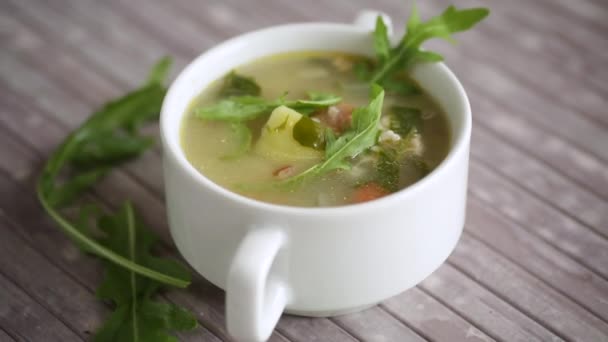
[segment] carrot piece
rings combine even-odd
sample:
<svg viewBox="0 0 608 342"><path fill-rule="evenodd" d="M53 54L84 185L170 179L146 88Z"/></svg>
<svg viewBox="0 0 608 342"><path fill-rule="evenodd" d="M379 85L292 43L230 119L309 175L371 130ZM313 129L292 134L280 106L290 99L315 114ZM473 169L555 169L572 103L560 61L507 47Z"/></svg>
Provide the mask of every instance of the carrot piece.
<svg viewBox="0 0 608 342"><path fill-rule="evenodd" d="M354 203L361 203L377 199L385 196L391 193L378 184L373 182L369 182L359 187L354 191L352 199Z"/></svg>

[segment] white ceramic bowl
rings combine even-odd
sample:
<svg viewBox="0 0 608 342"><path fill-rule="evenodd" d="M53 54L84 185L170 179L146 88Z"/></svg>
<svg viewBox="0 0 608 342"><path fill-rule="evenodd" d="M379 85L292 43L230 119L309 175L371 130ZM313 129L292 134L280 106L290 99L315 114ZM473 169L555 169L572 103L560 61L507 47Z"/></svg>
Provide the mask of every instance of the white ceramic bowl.
<svg viewBox="0 0 608 342"><path fill-rule="evenodd" d="M211 282L227 291L227 325L230 333L239 340L264 340L269 336L282 312L311 316L330 316L358 310L375 304L416 285L441 265L454 248L464 226L471 120L470 105L461 84L443 63L418 65L413 71L413 77L436 99L448 116L451 129L451 149L445 160L427 176L406 189L377 200L361 204L329 208L299 208L266 203L244 197L219 186L198 172L187 160L180 146L180 125L190 101L211 83L236 67L264 56L290 51L311 50L341 51L369 55L373 52L370 32L376 16L366 12L353 24L311 23L277 26L245 34L229 40L202 54L184 69L170 88L162 107L161 132L163 142L166 197L171 233L179 250L192 267Z"/></svg>

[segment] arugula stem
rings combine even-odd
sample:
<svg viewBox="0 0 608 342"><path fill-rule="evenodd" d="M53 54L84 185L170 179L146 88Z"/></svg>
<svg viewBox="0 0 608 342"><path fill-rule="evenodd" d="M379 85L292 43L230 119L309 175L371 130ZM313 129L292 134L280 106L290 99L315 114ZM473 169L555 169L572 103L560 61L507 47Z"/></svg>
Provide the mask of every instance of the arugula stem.
<svg viewBox="0 0 608 342"><path fill-rule="evenodd" d="M182 288L187 287L191 282L170 276L140 265L129 260L101 245L82 233L73 225L57 212L58 211L49 204L43 194L42 182L38 182L37 187L37 196L44 209L63 230L66 234L86 247L95 254L132 271L138 274L158 281L170 285Z"/></svg>
<svg viewBox="0 0 608 342"><path fill-rule="evenodd" d="M135 253L136 245L136 230L133 209L132 205L130 203L126 203L126 209L127 225L129 241L128 240L129 248L129 255L130 259L136 261L136 251ZM129 273L130 277L130 287L132 299L131 312L133 324L133 340L137 342L139 338L137 316L137 280L136 273L131 269Z"/></svg>

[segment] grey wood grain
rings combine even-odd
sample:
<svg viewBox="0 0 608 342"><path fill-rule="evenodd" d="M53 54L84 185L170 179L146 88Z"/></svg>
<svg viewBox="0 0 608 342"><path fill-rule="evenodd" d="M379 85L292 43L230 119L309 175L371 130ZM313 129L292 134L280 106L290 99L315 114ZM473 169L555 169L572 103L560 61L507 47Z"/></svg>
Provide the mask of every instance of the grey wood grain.
<svg viewBox="0 0 608 342"><path fill-rule="evenodd" d="M115 97L127 90L127 86L114 79L115 73L101 75L97 65L75 53L68 51L58 52L57 45L48 42L57 37L43 36L41 31L28 28L14 18L4 17L7 28L14 38L5 46L10 50L15 51L21 57L19 61L4 61L9 65L8 69L25 76L31 76L31 81L36 83L41 92L52 99L45 98L36 100L37 102L42 101L41 106L50 113L57 117L69 127L73 127L89 115L91 108L95 107L110 98ZM160 170L156 168L148 168L149 164L144 162L151 156L147 154L141 157L140 163L134 164L133 173L136 179L148 188L154 186L158 189L162 188L162 179ZM66 112L66 108L74 108L73 101L82 102L82 100L89 100L85 102L89 109L79 113L77 104L74 112ZM60 99L58 106L56 100L57 94L51 90L58 83L66 85L62 88L67 91L68 95L59 95ZM48 76L45 80L28 70L25 62L44 72ZM19 48L19 44L14 42L19 40L38 41L26 50ZM50 69L46 67L49 57L60 61ZM59 43L60 48L70 49L69 46ZM136 84L139 80L131 79L132 83ZM158 135L157 130L152 130L153 135ZM28 77L22 77L29 81ZM18 89L24 89L23 85ZM86 88L81 86L87 84ZM158 159L154 159L155 164Z"/></svg>
<svg viewBox="0 0 608 342"><path fill-rule="evenodd" d="M601 161L589 154L569 144L556 136L541 130L537 129L524 120L511 115L512 108L508 108L508 105L499 105L481 96L477 96L473 104L474 122L478 125L474 128L481 127L489 129L491 133L544 163L547 167L567 176L581 186L605 200L608 200L608 172ZM534 112L527 112L526 115L534 115Z"/></svg>
<svg viewBox="0 0 608 342"><path fill-rule="evenodd" d="M13 336L9 335L7 331L3 330L3 329L0 325L0 341L4 341L8 342L17 341Z"/></svg>
<svg viewBox="0 0 608 342"><path fill-rule="evenodd" d="M562 339L545 328L532 319L502 300L497 300L495 294L480 285L473 279L469 278L449 264L445 264L425 280L419 286L443 302L469 321L476 323L481 330L498 339L508 341L561 341Z"/></svg>
<svg viewBox="0 0 608 342"><path fill-rule="evenodd" d="M402 294L384 301L381 305L388 312L395 317L403 321L414 329L425 338L435 341L493 341L494 339L466 320L452 311L448 309L441 303L418 288L414 288L407 291Z"/></svg>
<svg viewBox="0 0 608 342"><path fill-rule="evenodd" d="M527 315L533 318L557 335L567 340L580 341L604 341L608 335L608 325L586 310L561 295L528 272L504 259L483 243L464 235L448 261L456 268L481 284Z"/></svg>
<svg viewBox="0 0 608 342"><path fill-rule="evenodd" d="M7 277L23 291L33 298L50 313L57 317L82 339L88 339L90 333L99 327L102 322L102 317L108 313L107 308L90 291L54 265L47 259L14 233L15 227L3 216L0 220L0 273Z"/></svg>
<svg viewBox="0 0 608 342"><path fill-rule="evenodd" d="M608 212L608 202L590 192L583 189L560 173L519 150L502 142L487 131L482 129L474 129L472 136L472 143L471 153L474 160L491 169L495 173L510 180L514 184L518 185L556 208L602 236L608 237L608 215L603 214Z"/></svg>
<svg viewBox="0 0 608 342"><path fill-rule="evenodd" d="M475 114L470 190L472 195L465 236L449 262L419 287L389 300L377 309L329 320L284 317L271 340L323 341L424 339L441 340L608 340L606 317L606 253L608 189L607 153L601 142L606 136L605 98L608 94L608 73L603 65L608 55L607 5L602 0L582 0L575 4L566 0L513 1L489 4L495 13L478 29L458 37L461 43L458 49L439 47L468 90ZM260 2L177 0L173 2L136 0L25 2L11 0L0 3L0 39L4 49L0 63L0 133L10 133L1 139L0 155L11 162L0 162L8 177L0 180L3 191L0 206L14 223L15 233L48 259L31 264L52 262L51 272L62 272L92 292L100 277L91 260L81 256L39 210L33 197L20 195L31 191L31 181L44 156L69 130L85 118L92 108L134 86L144 77L147 65L168 52L177 57L177 70L201 51L230 36L268 25L305 20L350 21L361 6L372 6L364 1L325 1L304 5L276 0ZM167 239L158 150L112 175L96 189L94 199L113 206L128 195L146 210L145 219ZM229 339L223 326L223 291L199 278L188 292L169 292L166 297L193 310L207 329L223 340ZM390 13L400 25L410 6L394 0L381 0L372 5ZM442 0L420 3L423 13L434 13L449 2ZM33 282L24 293L40 300L44 284ZM201 334L180 336L186 340L213 340L215 336L202 329ZM0 270L7 269L21 282L26 276L0 262ZM486 4L480 1L461 0L459 6ZM23 338L7 328L8 335ZM65 307L78 308L77 304L65 303Z"/></svg>
<svg viewBox="0 0 608 342"><path fill-rule="evenodd" d="M121 31L115 30L100 31L98 27L94 26L97 21L91 21L87 18L73 12L72 4L61 6L57 9L47 7L53 3L45 2L39 2L34 6L28 6L25 2L8 0L12 10L27 18L30 25L39 27L62 38L56 38L55 41L64 43L74 47L104 70L116 70L116 66L120 65L125 70L130 70L130 73L118 73L114 76L124 83L132 86L137 80L144 79L146 70L136 67L141 64L150 65L163 54L155 53L134 53L141 51L141 47L134 49L133 39L145 42L145 38L132 31L127 31L123 35ZM97 31L100 37L99 41L91 40L87 32L91 30Z"/></svg>
<svg viewBox="0 0 608 342"><path fill-rule="evenodd" d="M332 320L356 337L358 339L362 341L378 342L402 340L415 342L422 341L426 340L418 335L407 326L403 325L394 324L394 319L385 311L379 307L374 307L361 312L335 317Z"/></svg>
<svg viewBox="0 0 608 342"><path fill-rule="evenodd" d="M605 89L595 87L588 81L593 78L608 76L599 62L608 55L604 48L608 43L600 31L590 30L590 20L575 20L570 10L567 17L555 13L552 9L562 7L540 2L513 1L515 2L497 2L490 5L492 12L490 19L479 29L463 35L463 52L458 54L491 65L496 68L508 71L510 77L522 82L525 88L534 89L544 101L551 98L551 102L576 111L573 116L580 116L590 118L606 127L607 119L601 111ZM485 5L480 1L463 1L462 6L473 5ZM493 49L480 49L479 46L493 46ZM537 16L535 11L541 11L545 15ZM592 77L580 77L588 73ZM502 63L507 58L510 63ZM554 25L559 19L560 25ZM559 96L559 94L568 94L568 96ZM548 110L546 115L553 115ZM501 44L494 43L501 40Z"/></svg>
<svg viewBox="0 0 608 342"><path fill-rule="evenodd" d="M18 340L33 341L65 342L66 341L84 341L80 337L64 325L65 324L57 319L44 308L36 302L4 275L0 273L0 311L0 325Z"/></svg>
<svg viewBox="0 0 608 342"><path fill-rule="evenodd" d="M605 321L608 321L608 302L600 300L608 291L608 281L604 278L586 267L561 254L559 250L543 241L538 237L526 233L526 228L518 225L507 219L495 210L485 207L480 200L474 197L469 199L467 232L476 237L494 249L550 286L560 291L567 297L575 301Z"/></svg>
<svg viewBox="0 0 608 342"><path fill-rule="evenodd" d="M507 217L523 226L531 233L549 241L567 254L572 256L608 279L608 266L605 261L608 260L608 239L598 234L558 211L545 204L540 200L528 195L523 191L509 184L495 175L489 169L475 163L471 163L471 183L470 192L487 202L488 206L494 208Z"/></svg>

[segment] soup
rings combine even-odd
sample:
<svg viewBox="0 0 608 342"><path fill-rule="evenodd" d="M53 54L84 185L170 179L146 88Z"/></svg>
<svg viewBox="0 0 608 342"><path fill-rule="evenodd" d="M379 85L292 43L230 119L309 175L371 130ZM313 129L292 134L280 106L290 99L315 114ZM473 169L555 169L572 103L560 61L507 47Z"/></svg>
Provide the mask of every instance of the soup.
<svg viewBox="0 0 608 342"><path fill-rule="evenodd" d="M391 194L416 182L433 170L447 155L451 143L447 118L434 100L404 75L401 80L403 87L387 92L360 80L366 64L373 62L365 57L333 52L299 52L265 57L240 67L211 85L193 100L183 120L181 132L181 145L189 162L201 173L214 182L236 193L262 201L285 205L307 207L338 206L369 201Z"/></svg>

